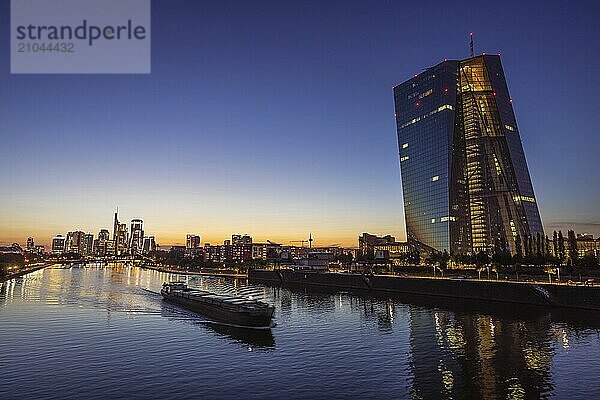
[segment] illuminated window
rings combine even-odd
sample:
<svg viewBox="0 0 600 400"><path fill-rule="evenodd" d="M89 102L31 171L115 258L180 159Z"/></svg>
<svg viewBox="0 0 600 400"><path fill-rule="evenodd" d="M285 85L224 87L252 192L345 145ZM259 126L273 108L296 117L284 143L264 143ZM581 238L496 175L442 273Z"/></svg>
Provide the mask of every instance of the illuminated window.
<svg viewBox="0 0 600 400"><path fill-rule="evenodd" d="M421 99L428 96L432 94L433 90L431 89L428 90L422 93L417 97L420 99Z"/></svg>
<svg viewBox="0 0 600 400"><path fill-rule="evenodd" d="M439 180L439 176L434 176L431 178L431 182L432 181L434 182Z"/></svg>
<svg viewBox="0 0 600 400"><path fill-rule="evenodd" d="M493 154L494 163L495 163L496 172L498 176L502 175L502 171L500 165L496 156L496 154Z"/></svg>
<svg viewBox="0 0 600 400"><path fill-rule="evenodd" d="M515 196L514 198L516 202L522 201L535 203L535 198L527 196Z"/></svg>
<svg viewBox="0 0 600 400"><path fill-rule="evenodd" d="M515 128L509 125L505 125L505 128L510 131L515 131Z"/></svg>
<svg viewBox="0 0 600 400"><path fill-rule="evenodd" d="M404 143L402 146L402 148L408 148L409 146L409 144L408 143Z"/></svg>
<svg viewBox="0 0 600 400"><path fill-rule="evenodd" d="M456 219L456 217L452 216L444 216L446 217L441 217L440 221L443 222L451 221L455 221Z"/></svg>
<svg viewBox="0 0 600 400"><path fill-rule="evenodd" d="M433 217L431 220L431 223L435 223L436 221L435 217L434 219Z"/></svg>
<svg viewBox="0 0 600 400"><path fill-rule="evenodd" d="M446 104L445 104L432 111L427 114L413 118L413 119L405 123L400 126L401 129L420 121L422 119L424 119L437 113L446 110L452 110L454 109L452 105Z"/></svg>
<svg viewBox="0 0 600 400"><path fill-rule="evenodd" d="M404 156L400 158L400 161L403 162L409 159L409 156Z"/></svg>

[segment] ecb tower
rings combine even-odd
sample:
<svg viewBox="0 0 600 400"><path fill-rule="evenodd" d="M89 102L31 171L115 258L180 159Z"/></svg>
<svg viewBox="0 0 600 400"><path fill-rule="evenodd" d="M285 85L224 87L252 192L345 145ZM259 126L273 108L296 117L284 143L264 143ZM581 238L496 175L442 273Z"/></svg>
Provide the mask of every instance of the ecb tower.
<svg viewBox="0 0 600 400"><path fill-rule="evenodd" d="M462 60L446 60L394 88L397 131L407 232L409 238L441 251L446 250L455 254L488 252L500 244L515 253L516 243L544 232L504 74L499 55L481 55Z"/></svg>

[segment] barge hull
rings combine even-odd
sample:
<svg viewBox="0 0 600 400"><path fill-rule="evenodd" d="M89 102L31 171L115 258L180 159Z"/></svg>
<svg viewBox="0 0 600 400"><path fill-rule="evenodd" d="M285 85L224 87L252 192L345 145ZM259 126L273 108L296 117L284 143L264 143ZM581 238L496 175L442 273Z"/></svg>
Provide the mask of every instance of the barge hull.
<svg viewBox="0 0 600 400"><path fill-rule="evenodd" d="M179 296L174 296L163 293L163 297L165 301L181 306L194 312L205 316L217 322L222 322L239 326L261 328L267 328L271 326L271 316L262 315L258 316L247 313L233 312L225 310L220 307Z"/></svg>

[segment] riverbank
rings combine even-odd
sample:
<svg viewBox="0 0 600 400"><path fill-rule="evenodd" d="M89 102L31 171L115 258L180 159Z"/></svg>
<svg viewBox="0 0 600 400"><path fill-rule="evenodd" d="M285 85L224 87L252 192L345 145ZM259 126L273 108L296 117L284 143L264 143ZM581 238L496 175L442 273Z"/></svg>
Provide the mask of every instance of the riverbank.
<svg viewBox="0 0 600 400"><path fill-rule="evenodd" d="M160 272L177 274L184 275L209 276L218 276L238 278L248 278L247 274L241 274L234 272L219 272L218 270L204 271L189 271L177 269L166 265L161 264L157 265L139 264L139 267Z"/></svg>
<svg viewBox="0 0 600 400"><path fill-rule="evenodd" d="M280 270L250 270L248 276L250 283L268 283L282 286L293 285L323 287L350 290L390 292L464 299L526 304L549 307L558 307L594 310L600 310L600 286L573 286L561 284L465 279L430 278L422 277L379 275L368 275L345 273L324 273L308 271Z"/></svg>
<svg viewBox="0 0 600 400"><path fill-rule="evenodd" d="M6 275L0 276L0 282L4 282L36 271L47 267L55 263L49 263L45 262L43 263L38 263L30 265L18 270L19 271Z"/></svg>

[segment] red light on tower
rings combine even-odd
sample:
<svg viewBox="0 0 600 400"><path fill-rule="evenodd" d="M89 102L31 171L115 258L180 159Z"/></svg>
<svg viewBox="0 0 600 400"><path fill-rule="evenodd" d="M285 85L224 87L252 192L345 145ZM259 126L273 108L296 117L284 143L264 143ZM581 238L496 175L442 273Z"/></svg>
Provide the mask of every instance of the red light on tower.
<svg viewBox="0 0 600 400"><path fill-rule="evenodd" d="M447 93L449 89L448 88L444 88L444 92Z"/></svg>
<svg viewBox="0 0 600 400"><path fill-rule="evenodd" d="M416 102L416 106L420 106L422 104L420 102Z"/></svg>

